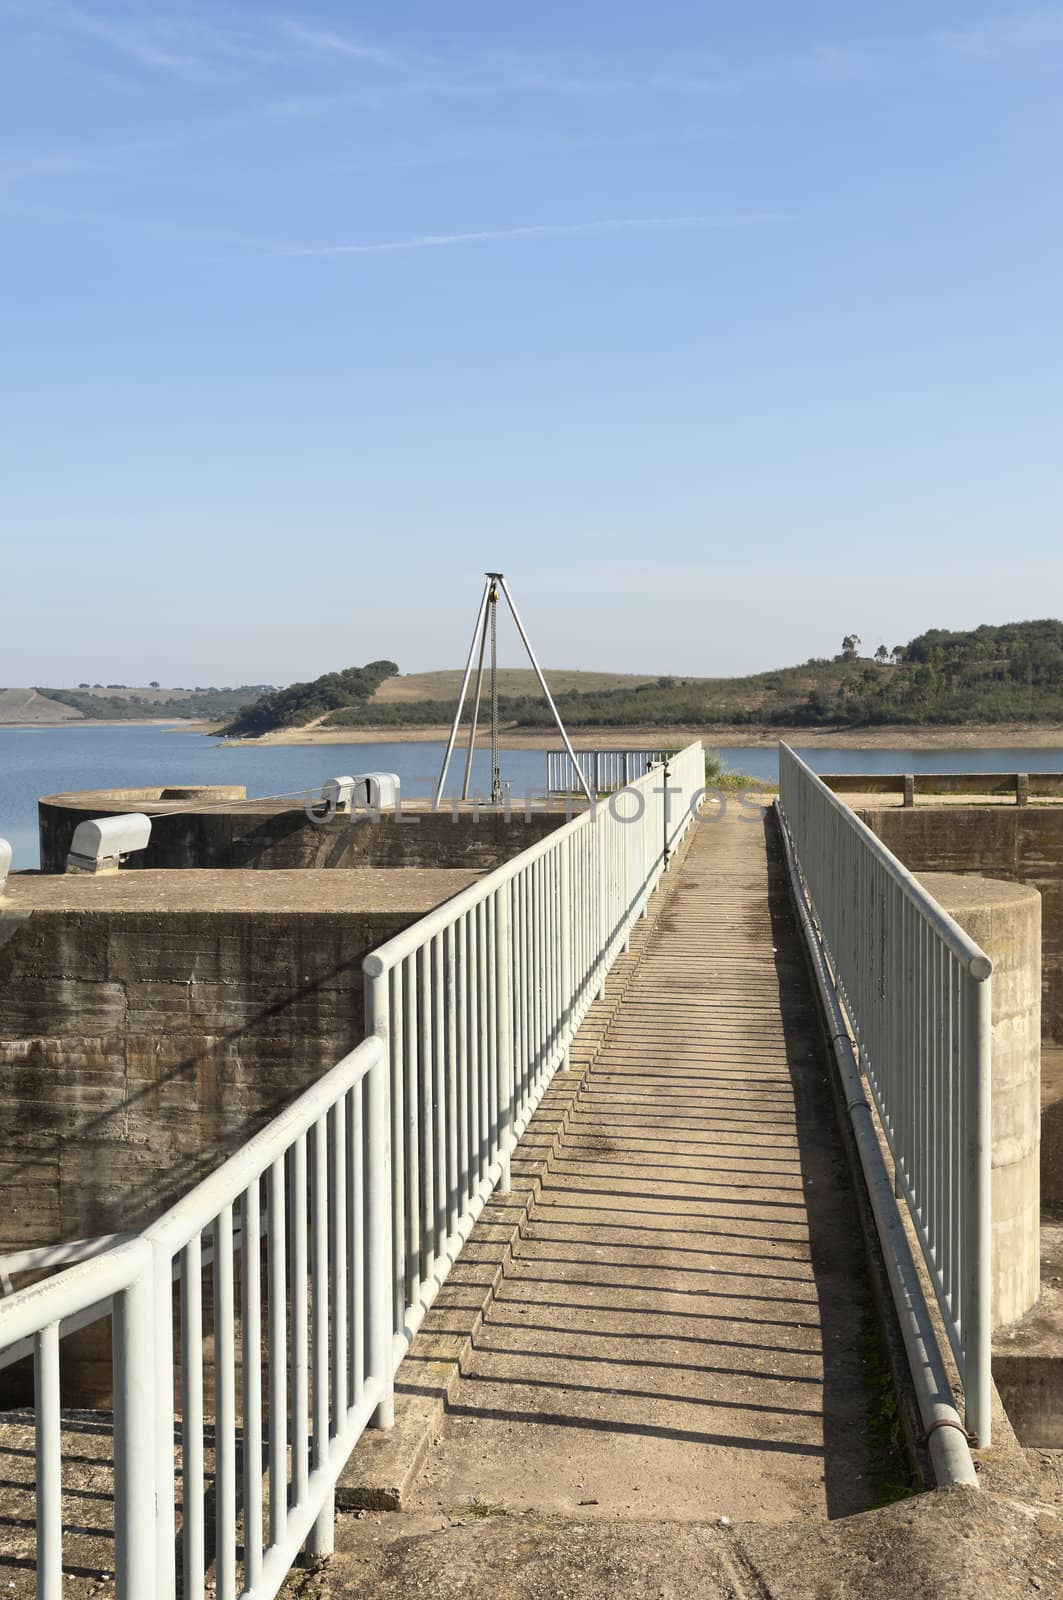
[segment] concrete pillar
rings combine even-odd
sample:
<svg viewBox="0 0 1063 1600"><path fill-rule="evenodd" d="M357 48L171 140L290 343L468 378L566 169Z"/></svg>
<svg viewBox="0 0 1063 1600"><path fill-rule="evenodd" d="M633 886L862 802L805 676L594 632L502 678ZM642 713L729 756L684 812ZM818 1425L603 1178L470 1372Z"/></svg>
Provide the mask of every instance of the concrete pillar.
<svg viewBox="0 0 1063 1600"><path fill-rule="evenodd" d="M960 874L929 872L919 874L920 881L992 959L992 1193L993 1327L998 1329L1024 1315L1039 1300L1040 1288L1041 896L1037 890L1020 884Z"/></svg>

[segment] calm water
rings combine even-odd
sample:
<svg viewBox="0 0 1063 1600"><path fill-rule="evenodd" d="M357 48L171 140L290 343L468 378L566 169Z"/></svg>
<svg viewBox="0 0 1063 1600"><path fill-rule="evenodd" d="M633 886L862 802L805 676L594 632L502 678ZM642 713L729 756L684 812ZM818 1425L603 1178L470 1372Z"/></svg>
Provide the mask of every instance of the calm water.
<svg viewBox="0 0 1063 1600"><path fill-rule="evenodd" d="M226 747L199 733L153 727L72 727L49 729L0 729L0 835L12 843L16 867L38 866L36 804L39 795L75 789L194 784L243 784L251 797L316 787L337 773L385 770L399 773L404 794L420 798L433 793L444 746L434 743L338 744L326 746ZM799 752L819 771L903 772L1063 770L1063 749L981 749L918 751L900 748L869 751L826 749ZM544 748L503 751L502 772L515 797L543 791L546 777ZM778 775L775 749L722 748L718 752L727 766L773 782ZM478 750L474 766L473 785L485 792L489 786L489 756ZM451 778L460 785L463 757L457 752Z"/></svg>
<svg viewBox="0 0 1063 1600"><path fill-rule="evenodd" d="M0 835L12 843L15 866L29 868L39 865L36 803L41 795L78 789L199 784L241 784L254 797L319 787L323 781L337 774L381 770L398 772L404 796L421 797L433 794L445 746L434 743L333 744L326 746L225 747L204 734L158 727L117 726L0 730ZM515 796L545 791L546 765L544 750L524 749L503 752L502 774ZM491 785L489 752L478 750L474 761L473 786L486 793ZM453 759L449 786L461 784L465 755L458 750Z"/></svg>

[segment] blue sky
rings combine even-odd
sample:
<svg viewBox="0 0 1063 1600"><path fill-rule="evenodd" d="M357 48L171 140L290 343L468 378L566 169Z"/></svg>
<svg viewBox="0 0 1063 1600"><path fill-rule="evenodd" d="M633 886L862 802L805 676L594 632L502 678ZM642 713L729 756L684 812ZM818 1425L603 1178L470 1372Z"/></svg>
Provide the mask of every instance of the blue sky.
<svg viewBox="0 0 1063 1600"><path fill-rule="evenodd" d="M412 3L288 6L0 2L0 536L0 683L282 681L386 654L408 671L456 663L463 654L484 566L504 567L544 660L556 666L709 673L756 669L835 650L844 631L891 645L922 629L1059 613L1063 566L1063 205L1063 5L766 3Z"/></svg>

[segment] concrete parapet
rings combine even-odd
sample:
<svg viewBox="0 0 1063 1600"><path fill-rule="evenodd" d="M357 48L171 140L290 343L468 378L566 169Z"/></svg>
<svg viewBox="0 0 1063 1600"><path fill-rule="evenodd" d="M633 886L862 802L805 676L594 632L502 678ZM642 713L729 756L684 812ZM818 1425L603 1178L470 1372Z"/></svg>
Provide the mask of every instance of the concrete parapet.
<svg viewBox="0 0 1063 1600"><path fill-rule="evenodd" d="M992 1181L993 1327L1001 1327L1024 1315L1036 1304L1040 1291L1039 1225L1040 1208L1041 897L1035 889L976 876L931 872L918 874L925 887L985 951L993 962L992 993Z"/></svg>
<svg viewBox="0 0 1063 1600"><path fill-rule="evenodd" d="M243 789L174 789L145 788L49 795L38 803L41 870L48 874L64 872L74 832L80 822L136 810L151 816L152 831L148 849L130 859L124 869L195 869L434 868L493 869L562 825L568 814L563 803L537 803L528 813L516 802L511 813L470 805L433 812L427 802L405 801L400 812L338 814L312 821L300 800L245 800Z"/></svg>
<svg viewBox="0 0 1063 1600"><path fill-rule="evenodd" d="M1042 1018L1045 1041L1063 1044L1063 806L949 805L920 805L911 811L895 806L861 805L857 813L912 872L978 873L981 877L1023 883L1038 890L1042 898Z"/></svg>

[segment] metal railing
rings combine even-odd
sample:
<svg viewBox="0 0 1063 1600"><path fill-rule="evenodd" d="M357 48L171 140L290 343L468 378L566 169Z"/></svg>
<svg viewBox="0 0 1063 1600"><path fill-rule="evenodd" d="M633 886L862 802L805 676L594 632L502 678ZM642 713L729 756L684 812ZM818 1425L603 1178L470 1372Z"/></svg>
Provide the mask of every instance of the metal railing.
<svg viewBox="0 0 1063 1600"><path fill-rule="evenodd" d="M652 768L664 764L669 758L669 753L658 749L610 750L595 750L576 752L576 763L592 793L600 794L623 787L644 776ZM572 759L565 750L547 750L547 789L550 794L577 793L581 787Z"/></svg>
<svg viewBox="0 0 1063 1600"><path fill-rule="evenodd" d="M365 958L367 1020L388 1043L392 1097L395 1362L402 1358L492 1189L508 1189L510 1155L612 964L622 950L704 793L704 756L696 743L596 807L581 814L403 931Z"/></svg>
<svg viewBox="0 0 1063 1600"><path fill-rule="evenodd" d="M1055 772L1028 773L1020 772L978 773L970 772L932 773L862 773L819 774L822 782L835 793L868 794L901 793L905 808L914 807L916 794L931 796L1013 797L1019 806L1028 805L1031 798L1063 796L1063 773Z"/></svg>
<svg viewBox="0 0 1063 1600"><path fill-rule="evenodd" d="M990 1438L991 1274L990 1251L991 1078L991 963L984 953L879 840L786 745L780 745L780 803L810 906L854 1035L862 1071L871 1091L894 1163L897 1193L906 1200L964 1387L967 1427L986 1444Z"/></svg>
<svg viewBox="0 0 1063 1600"><path fill-rule="evenodd" d="M389 1128L382 1041L370 1037L147 1230L132 1239L15 1294L0 1307L0 1346L33 1345L35 1397L38 1597L59 1600L63 1584L62 1417L59 1345L61 1334L110 1315L114 1390L114 1514L116 1595L122 1600L172 1596L203 1600L209 1567L217 1600L275 1596L302 1545L321 1555L332 1549L333 1485L369 1420L388 1424L392 1406ZM178 1545L176 1507L183 1507Z"/></svg>
<svg viewBox="0 0 1063 1600"><path fill-rule="evenodd" d="M366 1425L391 1423L395 1369L493 1187L507 1188L514 1146L697 810L705 788L701 745L693 745L625 791L581 814L365 958L370 1037L150 1227L0 1301L0 1354L34 1357L38 1592L40 1600L60 1600L63 1580L63 1424L58 1342L63 1334L109 1316L115 1393L114 1510L116 1600L203 1600L210 1566L218 1600L270 1600L302 1546L322 1555L331 1549L335 1481ZM38 1268L40 1251L9 1257L12 1271ZM74 1254L96 1249L102 1241L80 1241Z"/></svg>

